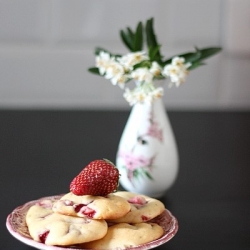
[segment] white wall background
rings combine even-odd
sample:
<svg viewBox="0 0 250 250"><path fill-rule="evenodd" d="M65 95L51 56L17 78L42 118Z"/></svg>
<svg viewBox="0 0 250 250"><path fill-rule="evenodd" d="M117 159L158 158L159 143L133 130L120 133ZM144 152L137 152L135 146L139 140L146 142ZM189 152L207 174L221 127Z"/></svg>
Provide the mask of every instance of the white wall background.
<svg viewBox="0 0 250 250"><path fill-rule="evenodd" d="M134 28L139 21L144 21L151 17L155 17L155 29L165 55L168 56L193 50L194 45L201 47L214 46L223 46L223 52L207 61L208 65L192 71L185 85L179 88L166 89L164 100L169 109L189 110L188 109L250 110L250 0L123 0L0 0L0 108L40 108L123 109L130 108L122 96L122 90L113 86L105 79L86 72L88 67L94 66L94 50L95 46L101 46L114 52L125 53L126 51L119 38L119 30L129 26Z"/></svg>

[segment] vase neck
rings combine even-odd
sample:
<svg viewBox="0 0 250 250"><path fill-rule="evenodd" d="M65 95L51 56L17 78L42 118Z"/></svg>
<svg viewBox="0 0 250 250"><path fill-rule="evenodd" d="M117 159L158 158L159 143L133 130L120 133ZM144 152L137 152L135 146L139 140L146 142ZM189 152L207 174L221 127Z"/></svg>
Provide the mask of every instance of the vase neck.
<svg viewBox="0 0 250 250"><path fill-rule="evenodd" d="M164 104L162 98L158 98L160 99L153 100L152 102L147 102L137 103L132 107L147 107L153 109L151 108L164 107Z"/></svg>

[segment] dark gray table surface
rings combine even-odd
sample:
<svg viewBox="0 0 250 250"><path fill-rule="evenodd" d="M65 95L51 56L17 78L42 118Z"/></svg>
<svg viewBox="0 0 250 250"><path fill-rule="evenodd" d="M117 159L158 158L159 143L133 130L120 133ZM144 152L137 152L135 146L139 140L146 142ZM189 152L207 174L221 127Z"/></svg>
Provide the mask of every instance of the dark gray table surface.
<svg viewBox="0 0 250 250"><path fill-rule="evenodd" d="M177 140L180 157L180 170L177 181L162 199L166 206L177 218L179 222L179 231L172 240L156 249L177 250L245 250L250 249L250 112L177 112L171 111L169 115ZM95 159L102 158L107 158L114 161L119 140L129 113L128 111L49 111L35 110L31 111L13 110L0 110L0 146L1 220L0 249L9 250L27 250L32 248L21 243L9 234L5 225L7 215L15 208L31 200L46 196L68 192L69 184L72 179L86 164Z"/></svg>

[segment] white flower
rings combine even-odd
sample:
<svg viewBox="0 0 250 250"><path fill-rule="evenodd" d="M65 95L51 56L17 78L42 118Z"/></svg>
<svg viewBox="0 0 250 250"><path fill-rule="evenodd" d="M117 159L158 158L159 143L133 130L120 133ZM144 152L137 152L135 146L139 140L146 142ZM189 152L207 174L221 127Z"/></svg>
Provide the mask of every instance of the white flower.
<svg viewBox="0 0 250 250"><path fill-rule="evenodd" d="M128 80L128 76L123 74L117 74L117 75L112 78L111 77L111 82L113 85L117 85L123 89L127 80Z"/></svg>
<svg viewBox="0 0 250 250"><path fill-rule="evenodd" d="M131 106L137 103L141 103L145 101L146 97L146 95L144 91L139 87L136 88L131 91L130 89L126 88L123 97L124 95L124 97L128 102Z"/></svg>
<svg viewBox="0 0 250 250"><path fill-rule="evenodd" d="M152 88L147 90L145 93L145 101L151 104L154 100L162 98L164 91L162 87L155 88L152 84Z"/></svg>
<svg viewBox="0 0 250 250"><path fill-rule="evenodd" d="M189 63L191 62L185 63L185 58L181 57L174 57L172 60L172 65L174 65L178 66L182 68L183 67L187 69L188 68L193 64Z"/></svg>
<svg viewBox="0 0 250 250"><path fill-rule="evenodd" d="M141 51L142 52L138 52L130 53L119 58L117 58L118 62L120 62L124 67L127 71L132 70L134 65L135 65L141 62L141 61L148 60L149 58L146 54L145 52Z"/></svg>
<svg viewBox="0 0 250 250"><path fill-rule="evenodd" d="M178 71L179 68L178 67L171 64L164 66L163 71L164 72L162 72L164 76L169 77L173 76L171 75L176 75Z"/></svg>
<svg viewBox="0 0 250 250"><path fill-rule="evenodd" d="M131 106L137 103L141 103L146 102L151 104L155 99L158 99L162 97L164 92L163 88L161 87L155 88L153 84L151 83L138 87L137 87L132 90L126 88L123 96L129 103Z"/></svg>
<svg viewBox="0 0 250 250"><path fill-rule="evenodd" d="M172 60L172 65L178 66L181 67L184 65L185 59L182 57L174 57Z"/></svg>
<svg viewBox="0 0 250 250"><path fill-rule="evenodd" d="M134 94L133 93L130 89L126 88L124 93L123 96L128 103L132 106L137 102L137 101Z"/></svg>
<svg viewBox="0 0 250 250"><path fill-rule="evenodd" d="M107 79L111 79L116 77L120 78L119 77L125 73L123 66L117 62L113 61L115 62L110 63L107 67L105 77Z"/></svg>
<svg viewBox="0 0 250 250"><path fill-rule="evenodd" d="M110 54L103 51L101 51L97 57L96 55L96 67L100 68L99 69L100 74L103 75L105 74L107 69L112 62L114 62L114 58L109 56L111 55Z"/></svg>
<svg viewBox="0 0 250 250"><path fill-rule="evenodd" d="M174 57L171 64L167 65L163 68L162 74L165 76L170 78L171 83L174 83L177 87L181 84L184 83L188 74L188 70L186 69L192 64L188 63L184 64L185 60L184 58L180 57Z"/></svg>
<svg viewBox="0 0 250 250"><path fill-rule="evenodd" d="M152 91L152 95L154 99L157 99L162 98L162 97L164 93L164 89L161 87L157 87L159 88L154 88L156 89Z"/></svg>
<svg viewBox="0 0 250 250"><path fill-rule="evenodd" d="M172 83L173 83L178 87L180 84L185 82L187 74L187 71L183 71L182 69L177 66L171 65L166 65L168 66L164 67L163 73L164 75L169 77L171 82Z"/></svg>
<svg viewBox="0 0 250 250"><path fill-rule="evenodd" d="M158 63L154 61L152 64L150 69L149 70L153 75L157 77L158 76L161 74L162 68Z"/></svg>
<svg viewBox="0 0 250 250"><path fill-rule="evenodd" d="M150 72L148 68L138 68L131 73L131 78L132 78L137 81L142 82L152 82L153 78L154 75Z"/></svg>

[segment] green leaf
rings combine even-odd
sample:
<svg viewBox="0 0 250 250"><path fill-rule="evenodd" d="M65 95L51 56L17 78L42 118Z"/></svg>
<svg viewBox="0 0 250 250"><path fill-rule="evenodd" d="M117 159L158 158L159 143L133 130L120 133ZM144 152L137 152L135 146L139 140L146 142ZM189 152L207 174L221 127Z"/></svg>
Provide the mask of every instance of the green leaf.
<svg viewBox="0 0 250 250"><path fill-rule="evenodd" d="M96 74L101 76L101 75L98 68L96 67L91 67L93 68L89 68L88 71L91 73Z"/></svg>
<svg viewBox="0 0 250 250"><path fill-rule="evenodd" d="M188 69L188 70L192 70L200 66L206 65L205 64L205 63L198 61L193 63L192 64Z"/></svg>
<svg viewBox="0 0 250 250"><path fill-rule="evenodd" d="M199 56L198 58L193 60L194 61L189 61L193 64L189 67L189 70L192 70L200 66L205 65L205 63L203 63L204 60L220 52L221 50L221 48L215 47L209 47L211 48L197 49L196 50L197 52L195 53L199 54Z"/></svg>
<svg viewBox="0 0 250 250"><path fill-rule="evenodd" d="M150 61L157 61L158 57L158 52L159 54L160 48L161 46L159 45L155 47L149 47L148 52L148 56L149 54Z"/></svg>
<svg viewBox="0 0 250 250"><path fill-rule="evenodd" d="M126 31L121 30L120 32L120 36L123 42L127 48L131 51L133 51L133 47L131 39L131 37L124 32Z"/></svg>
<svg viewBox="0 0 250 250"><path fill-rule="evenodd" d="M200 59L201 56L201 52L199 51L192 53L185 53L187 54L180 55L180 57L184 57L186 62L190 62L192 63Z"/></svg>
<svg viewBox="0 0 250 250"><path fill-rule="evenodd" d="M218 47L213 47L209 48L205 48L201 50L199 50L201 54L201 55L200 59L202 60L207 59L207 58L212 56L220 52L222 49Z"/></svg>
<svg viewBox="0 0 250 250"><path fill-rule="evenodd" d="M147 46L150 47L154 48L154 47L158 46L157 40L154 32L153 23L154 19L152 18L148 20L147 19L146 26L146 32Z"/></svg>
<svg viewBox="0 0 250 250"><path fill-rule="evenodd" d="M141 51L143 48L143 27L142 22L139 22L137 28L136 27L136 32L134 36L133 47L133 51Z"/></svg>
<svg viewBox="0 0 250 250"><path fill-rule="evenodd" d="M148 20L147 19L146 26L146 39L148 48L152 48L151 50L156 48L160 46L157 41L157 39L154 30L153 23L154 19L152 18ZM154 55L154 60L160 63L161 65L162 61L162 57L159 48Z"/></svg>
<svg viewBox="0 0 250 250"><path fill-rule="evenodd" d="M135 34L134 33L130 27L127 27L127 34L131 40L132 42L134 39Z"/></svg>
<svg viewBox="0 0 250 250"><path fill-rule="evenodd" d="M130 28L128 26L126 30L121 30L120 33L121 38L126 47L132 52L141 51L143 47L143 27L142 22L139 22L136 28L135 32Z"/></svg>

